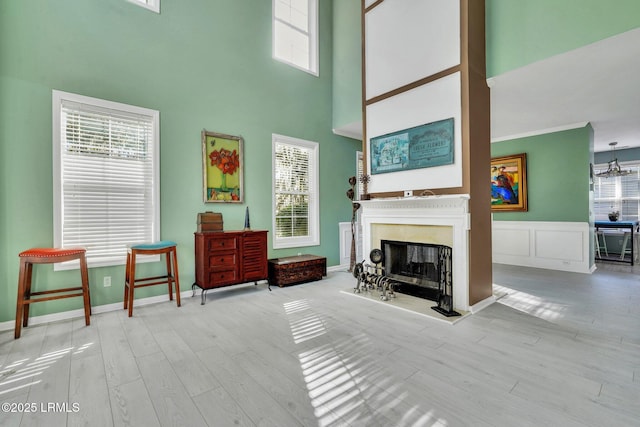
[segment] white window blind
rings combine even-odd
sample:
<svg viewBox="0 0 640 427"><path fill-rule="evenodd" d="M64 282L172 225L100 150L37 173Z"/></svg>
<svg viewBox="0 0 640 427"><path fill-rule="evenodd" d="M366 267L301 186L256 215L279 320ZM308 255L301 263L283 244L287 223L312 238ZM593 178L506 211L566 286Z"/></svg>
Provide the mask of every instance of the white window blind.
<svg viewBox="0 0 640 427"><path fill-rule="evenodd" d="M84 246L87 250L88 265L95 266L114 265L124 263L127 245L138 242L147 242L157 240L159 235L158 112L140 108L62 92L54 91L54 191L56 199L55 213L54 242L57 247Z"/></svg>
<svg viewBox="0 0 640 427"><path fill-rule="evenodd" d="M608 214L617 210L620 214L620 220L633 221L640 219L640 163L627 163L623 165L623 169L632 171L629 175L605 178L601 177L594 177L594 212L596 220L608 220ZM607 164L603 164L594 166L595 173L603 172L607 170Z"/></svg>
<svg viewBox="0 0 640 427"><path fill-rule="evenodd" d="M273 176L274 242L274 248L294 247L315 245L319 245L318 166L318 143L277 135L273 135Z"/></svg>
<svg viewBox="0 0 640 427"><path fill-rule="evenodd" d="M279 60L311 73L317 75L317 0L273 0L273 57Z"/></svg>

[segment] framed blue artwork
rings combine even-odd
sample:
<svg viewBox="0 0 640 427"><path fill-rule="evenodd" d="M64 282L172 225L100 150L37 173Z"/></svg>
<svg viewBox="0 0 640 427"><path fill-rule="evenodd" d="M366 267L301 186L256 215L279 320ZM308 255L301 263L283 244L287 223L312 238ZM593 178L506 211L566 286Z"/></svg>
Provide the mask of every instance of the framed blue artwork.
<svg viewBox="0 0 640 427"><path fill-rule="evenodd" d="M370 139L370 152L371 174L378 174L453 164L454 160L454 117L379 136Z"/></svg>

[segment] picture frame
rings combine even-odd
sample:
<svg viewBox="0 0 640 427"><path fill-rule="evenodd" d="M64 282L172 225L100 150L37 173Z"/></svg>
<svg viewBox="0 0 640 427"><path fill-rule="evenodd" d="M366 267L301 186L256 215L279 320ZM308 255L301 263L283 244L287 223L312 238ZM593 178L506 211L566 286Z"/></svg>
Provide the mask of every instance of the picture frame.
<svg viewBox="0 0 640 427"><path fill-rule="evenodd" d="M243 203L244 197L244 187L243 178L244 172L243 149L244 141L242 137L207 131L203 129L201 134L202 144L203 170L203 199L205 203Z"/></svg>
<svg viewBox="0 0 640 427"><path fill-rule="evenodd" d="M445 119L374 137L370 139L370 169L372 175L386 173L448 165L454 163L454 118Z"/></svg>
<svg viewBox="0 0 640 427"><path fill-rule="evenodd" d="M507 156L492 158L490 170L491 176L491 210L495 212L498 211L528 211L527 178L527 160L526 153L521 153Z"/></svg>

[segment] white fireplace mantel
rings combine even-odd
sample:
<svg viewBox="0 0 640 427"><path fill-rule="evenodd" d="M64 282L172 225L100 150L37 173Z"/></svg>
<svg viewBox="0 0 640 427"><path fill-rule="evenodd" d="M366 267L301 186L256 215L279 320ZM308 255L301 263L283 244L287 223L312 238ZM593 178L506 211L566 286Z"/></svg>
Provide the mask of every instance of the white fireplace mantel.
<svg viewBox="0 0 640 427"><path fill-rule="evenodd" d="M453 303L455 309L469 311L469 241L470 217L468 204L470 197L466 194L459 195L442 195L419 197L378 198L374 199L357 201L361 206L361 213L363 244L363 254L369 254L376 242L372 242L372 227L376 224L386 224L420 226L443 226L452 228L453 284Z"/></svg>

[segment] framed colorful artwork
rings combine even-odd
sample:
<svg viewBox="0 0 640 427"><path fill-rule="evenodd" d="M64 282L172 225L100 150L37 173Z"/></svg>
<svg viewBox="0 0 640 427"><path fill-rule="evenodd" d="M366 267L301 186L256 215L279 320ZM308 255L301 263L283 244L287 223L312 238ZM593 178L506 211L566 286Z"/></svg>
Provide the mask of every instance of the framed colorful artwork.
<svg viewBox="0 0 640 427"><path fill-rule="evenodd" d="M244 194L243 179L244 166L243 159L243 137L211 132L202 130L203 172L203 197L205 203L242 203Z"/></svg>
<svg viewBox="0 0 640 427"><path fill-rule="evenodd" d="M528 211L527 198L527 182L526 159L526 153L522 153L508 156L493 158L491 160L491 207L492 211Z"/></svg>

